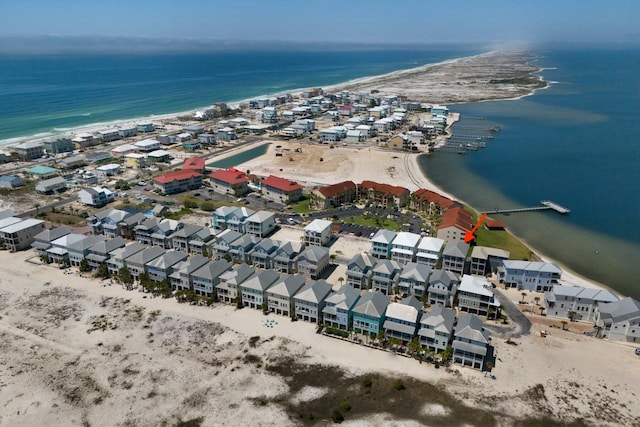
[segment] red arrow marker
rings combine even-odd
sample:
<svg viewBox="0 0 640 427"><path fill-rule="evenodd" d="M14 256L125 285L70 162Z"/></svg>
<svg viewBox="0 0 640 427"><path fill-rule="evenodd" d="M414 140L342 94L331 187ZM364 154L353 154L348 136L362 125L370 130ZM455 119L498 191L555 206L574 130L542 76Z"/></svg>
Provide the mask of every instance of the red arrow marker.
<svg viewBox="0 0 640 427"><path fill-rule="evenodd" d="M488 214L484 213L483 213L475 225L472 229L472 230L465 233L464 243L468 243L474 239L475 239L475 237L474 233L484 220Z"/></svg>

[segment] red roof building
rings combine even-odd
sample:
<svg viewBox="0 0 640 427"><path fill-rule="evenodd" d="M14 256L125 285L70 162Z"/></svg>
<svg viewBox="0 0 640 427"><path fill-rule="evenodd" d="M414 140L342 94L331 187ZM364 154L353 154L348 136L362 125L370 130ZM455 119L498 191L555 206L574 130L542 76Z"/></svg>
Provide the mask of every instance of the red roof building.
<svg viewBox="0 0 640 427"><path fill-rule="evenodd" d="M202 175L194 170L179 170L168 172L155 178L154 179L154 185L158 188L165 194L173 194L200 188L202 185Z"/></svg>
<svg viewBox="0 0 640 427"><path fill-rule="evenodd" d="M324 208L331 206L337 207L345 203L353 202L357 197L357 187L355 183L351 181L345 181L320 188L313 192L312 199L314 206Z"/></svg>
<svg viewBox="0 0 640 427"><path fill-rule="evenodd" d="M386 207L392 205L399 207L405 206L409 200L410 194L409 190L403 187L386 184L365 180L360 185L358 189L360 197L366 199L372 203Z"/></svg>
<svg viewBox="0 0 640 427"><path fill-rule="evenodd" d="M205 173L206 171L205 164L205 160L204 158L196 157L193 157L186 159L182 167L183 170L194 170L200 173Z"/></svg>
<svg viewBox="0 0 640 427"><path fill-rule="evenodd" d="M227 169L219 169L209 175L210 181L215 192L223 194L245 195L248 191L248 186L249 180L245 173L235 168L231 168Z"/></svg>
<svg viewBox="0 0 640 427"><path fill-rule="evenodd" d="M440 225L438 226L437 237L448 242L452 240L464 241L465 234L473 228L473 215L469 212L460 207L456 207L447 210L443 215L443 219Z"/></svg>
<svg viewBox="0 0 640 427"><path fill-rule="evenodd" d="M418 189L412 195L412 204L414 209L432 214L439 214L443 211L457 206L461 206L459 203L437 193L426 189Z"/></svg>
<svg viewBox="0 0 640 427"><path fill-rule="evenodd" d="M484 221L484 223L487 229L492 230L504 230L506 227L504 223L498 220L488 219Z"/></svg>
<svg viewBox="0 0 640 427"><path fill-rule="evenodd" d="M285 203L294 202L298 200L302 197L302 185L292 181L272 175L262 180L261 185L262 192L265 197L272 200Z"/></svg>

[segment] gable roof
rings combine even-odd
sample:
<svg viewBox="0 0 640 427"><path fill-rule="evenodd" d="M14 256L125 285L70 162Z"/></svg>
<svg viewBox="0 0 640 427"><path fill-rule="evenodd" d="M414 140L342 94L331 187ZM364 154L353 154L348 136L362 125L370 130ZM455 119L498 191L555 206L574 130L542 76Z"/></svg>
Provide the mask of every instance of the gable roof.
<svg viewBox="0 0 640 427"><path fill-rule="evenodd" d="M165 184L170 183L174 181L178 181L190 179L196 177L201 177L202 175L194 170L189 169L185 170L179 170L168 172L160 176L154 178L154 181L160 184Z"/></svg>
<svg viewBox="0 0 640 427"><path fill-rule="evenodd" d="M43 241L50 242L58 238L67 235L72 231L66 226L61 226L54 228L50 229L46 229L36 235L34 238L35 241Z"/></svg>
<svg viewBox="0 0 640 427"><path fill-rule="evenodd" d="M377 262L376 258L370 255L362 253L358 253L348 262L348 267L354 265L358 266L362 271L373 268Z"/></svg>
<svg viewBox="0 0 640 427"><path fill-rule="evenodd" d="M146 265L151 268L166 269L171 267L181 261L187 260L187 254L184 252L171 250L167 251L163 254L147 263Z"/></svg>
<svg viewBox="0 0 640 427"><path fill-rule="evenodd" d="M373 181L365 180L360 185L360 187L366 190L371 190L385 194L390 194L394 196L399 197L405 196L409 194L409 190L403 187L386 184L378 183Z"/></svg>
<svg viewBox="0 0 640 427"><path fill-rule="evenodd" d="M505 268L510 269L524 270L534 272L545 272L549 273L562 274L562 270L557 264L545 262L534 262L518 260L503 260L503 264Z"/></svg>
<svg viewBox="0 0 640 427"><path fill-rule="evenodd" d="M329 254L329 248L317 246L312 245L305 248L295 259L299 259L304 258L313 261L319 261L324 257Z"/></svg>
<svg viewBox="0 0 640 427"><path fill-rule="evenodd" d="M432 269L428 265L411 262L405 265L400 275L400 280L405 279L413 279L420 282L427 282L431 273Z"/></svg>
<svg viewBox="0 0 640 427"><path fill-rule="evenodd" d="M471 213L467 211L460 207L456 207L447 210L443 215L441 224L438 226L438 230L449 227L455 227L463 231L470 231L473 227L473 217Z"/></svg>
<svg viewBox="0 0 640 427"><path fill-rule="evenodd" d="M618 301L619 297L614 292L604 289L592 288L588 288L577 286L554 285L551 292L556 296L564 296L602 302L611 302Z"/></svg>
<svg viewBox="0 0 640 427"><path fill-rule="evenodd" d="M640 318L640 302L630 297L612 302L600 304L598 308L601 319L610 319L615 323L625 321L631 319Z"/></svg>
<svg viewBox="0 0 640 427"><path fill-rule="evenodd" d="M450 334L453 332L453 326L455 322L456 316L455 310L445 308L445 307L440 304L436 304L432 307L431 311L423 314L420 324L426 327L431 327L433 330ZM419 333L423 332L422 328Z"/></svg>
<svg viewBox="0 0 640 427"><path fill-rule="evenodd" d="M318 304L324 300L332 291L332 286L323 279L312 281L304 285L295 295L295 299L298 300Z"/></svg>
<svg viewBox="0 0 640 427"><path fill-rule="evenodd" d="M200 170L204 170L205 168L205 159L200 157L195 156L189 158L184 161L182 168L184 170L189 169Z"/></svg>
<svg viewBox="0 0 640 427"><path fill-rule="evenodd" d="M348 310L352 308L355 303L357 302L360 297L360 292L349 285L345 284L337 291L331 293L325 300L326 303L332 305L338 309Z"/></svg>
<svg viewBox="0 0 640 427"><path fill-rule="evenodd" d="M436 204L446 209L450 208L458 204L458 203L446 197L432 191L425 189L418 189L411 195L419 201L425 201Z"/></svg>
<svg viewBox="0 0 640 427"><path fill-rule="evenodd" d="M490 247L480 246L475 246L472 250L471 254L471 258L486 259L490 257L496 257L501 258L508 259L510 255L510 252L505 250Z"/></svg>

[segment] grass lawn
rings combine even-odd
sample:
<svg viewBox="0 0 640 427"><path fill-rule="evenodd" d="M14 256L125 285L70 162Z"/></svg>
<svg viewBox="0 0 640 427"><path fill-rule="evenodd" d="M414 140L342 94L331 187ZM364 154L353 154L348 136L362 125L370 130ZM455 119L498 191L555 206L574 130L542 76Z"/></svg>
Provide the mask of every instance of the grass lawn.
<svg viewBox="0 0 640 427"><path fill-rule="evenodd" d="M292 209L293 211L301 214L304 213L309 213L314 211L310 207L310 198L306 197L305 198L293 205L292 204Z"/></svg>
<svg viewBox="0 0 640 427"><path fill-rule="evenodd" d="M86 219L73 215L56 212L57 213L46 212L46 219L53 223L69 225L70 226L82 226L86 225Z"/></svg>
<svg viewBox="0 0 640 427"><path fill-rule="evenodd" d="M383 228L395 231L400 231L400 224L387 218L383 218L375 216L355 216L353 217L348 217L343 219L345 223L350 223L359 225Z"/></svg>

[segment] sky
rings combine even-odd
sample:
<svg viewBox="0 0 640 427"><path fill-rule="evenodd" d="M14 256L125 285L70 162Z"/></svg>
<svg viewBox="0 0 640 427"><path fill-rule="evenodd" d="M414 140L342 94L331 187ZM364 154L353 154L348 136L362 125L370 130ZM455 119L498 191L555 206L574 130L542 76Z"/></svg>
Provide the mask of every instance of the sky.
<svg viewBox="0 0 640 427"><path fill-rule="evenodd" d="M640 41L640 0L612 0L607 2L588 0L482 0L461 0L441 2L422 0L379 1L375 0L318 0L304 1L282 0L234 0L230 1L200 0L0 0L0 36L36 36L40 35L79 36L140 37L170 39L254 40L267 41L375 43L399 44L403 43L484 42L597 42Z"/></svg>

